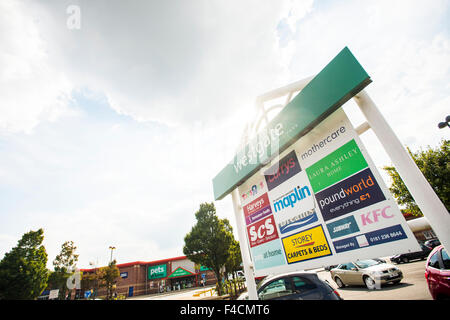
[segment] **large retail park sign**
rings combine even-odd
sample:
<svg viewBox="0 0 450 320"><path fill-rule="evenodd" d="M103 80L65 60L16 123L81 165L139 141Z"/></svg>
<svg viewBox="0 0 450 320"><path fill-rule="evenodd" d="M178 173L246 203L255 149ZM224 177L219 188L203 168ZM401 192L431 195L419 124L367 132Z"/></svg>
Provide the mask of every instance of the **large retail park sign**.
<svg viewBox="0 0 450 320"><path fill-rule="evenodd" d="M256 138L249 142L213 180L215 199L221 199L238 186L245 230L256 276L324 266L359 259L372 258L420 249L416 241L344 111L338 108L371 82L370 78L346 47L262 130Z"/></svg>
<svg viewBox="0 0 450 320"><path fill-rule="evenodd" d="M238 188L245 221L247 235L256 276L299 269L319 267L359 259L379 257L420 248L405 220L388 191L348 118L342 109L339 109L280 154L280 156L251 177Z"/></svg>

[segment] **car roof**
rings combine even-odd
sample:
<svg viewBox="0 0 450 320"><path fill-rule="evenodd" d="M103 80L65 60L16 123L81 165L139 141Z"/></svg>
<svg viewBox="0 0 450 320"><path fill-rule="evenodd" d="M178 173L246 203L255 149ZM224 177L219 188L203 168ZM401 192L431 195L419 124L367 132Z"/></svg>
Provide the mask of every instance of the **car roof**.
<svg viewBox="0 0 450 320"><path fill-rule="evenodd" d="M272 274L267 276L262 280L262 284L264 284L269 281L279 278L285 277L287 276L300 275L313 276L317 276L317 274L313 271L307 271L302 270L298 271L294 271L277 274Z"/></svg>
<svg viewBox="0 0 450 320"><path fill-rule="evenodd" d="M438 251L439 251L445 247L441 244L442 245L439 245L433 248L431 252L429 254L427 258L427 263L428 261L433 254Z"/></svg>

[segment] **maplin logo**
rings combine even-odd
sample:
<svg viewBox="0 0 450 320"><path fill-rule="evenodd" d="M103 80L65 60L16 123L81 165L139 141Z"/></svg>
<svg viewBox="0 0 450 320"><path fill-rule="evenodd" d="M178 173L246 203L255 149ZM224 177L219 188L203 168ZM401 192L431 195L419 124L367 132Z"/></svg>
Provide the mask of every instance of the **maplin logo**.
<svg viewBox="0 0 450 320"><path fill-rule="evenodd" d="M283 210L288 207L290 207L294 208L295 204L299 202L307 197L311 196L311 192L307 186L302 186L304 187L297 186L297 187L281 197L275 200L273 204L274 206L275 212L277 212Z"/></svg>

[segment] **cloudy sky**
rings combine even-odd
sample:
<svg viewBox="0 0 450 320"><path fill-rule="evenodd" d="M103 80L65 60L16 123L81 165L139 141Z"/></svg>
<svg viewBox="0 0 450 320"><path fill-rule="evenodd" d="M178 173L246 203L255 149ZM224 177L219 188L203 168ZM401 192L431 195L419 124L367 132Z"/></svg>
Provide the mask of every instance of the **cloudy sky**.
<svg viewBox="0 0 450 320"><path fill-rule="evenodd" d="M420 147L436 146L442 138L450 139L449 130L439 130L436 125L450 113L450 1L356 1L234 1L189 0L181 1L60 1L23 1L1 0L0 7L0 258L13 247L25 232L43 227L50 266L64 241L71 240L76 243L81 268L89 267L89 261L105 266L110 256L109 245L115 245L114 257L121 263L141 260L148 261L182 255L183 238L195 222L194 214L200 203L213 201L212 179L227 163L233 155L246 122L255 114L255 98L264 92L316 74L346 45L372 77L373 83L366 89L394 129L403 144L415 150ZM361 136L379 169L390 163L381 146L370 131ZM231 196L215 203L220 217L229 219L235 227ZM344 108L355 125L363 119L350 101Z"/></svg>

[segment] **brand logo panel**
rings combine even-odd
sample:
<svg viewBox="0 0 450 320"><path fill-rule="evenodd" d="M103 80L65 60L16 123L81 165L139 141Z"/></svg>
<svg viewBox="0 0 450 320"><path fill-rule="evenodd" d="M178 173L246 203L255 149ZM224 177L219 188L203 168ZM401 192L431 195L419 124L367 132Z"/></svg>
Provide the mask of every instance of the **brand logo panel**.
<svg viewBox="0 0 450 320"><path fill-rule="evenodd" d="M370 246L406 239L407 235L400 224L381 229L370 232L357 236L350 237L348 238L333 242L334 247L337 253L353 250L365 247Z"/></svg>
<svg viewBox="0 0 450 320"><path fill-rule="evenodd" d="M293 150L276 164L271 167L264 172L266 182L268 187L269 191L273 189L301 171L301 168L296 155L295 150Z"/></svg>
<svg viewBox="0 0 450 320"><path fill-rule="evenodd" d="M327 240L323 230L322 225L320 225L309 229L287 237L283 238L282 241L287 260L289 264L326 256L328 256L332 254Z"/></svg>
<svg viewBox="0 0 450 320"><path fill-rule="evenodd" d="M246 217L253 214L258 212L265 208L265 207L270 206L269 198L267 193L266 193L251 202L243 207L245 217Z"/></svg>
<svg viewBox="0 0 450 320"><path fill-rule="evenodd" d="M361 231L360 230L354 217L355 216L351 216L344 218L334 222L327 224L327 228L332 239L347 235L354 233Z"/></svg>
<svg viewBox="0 0 450 320"><path fill-rule="evenodd" d="M270 206L268 206L264 208L251 215L245 217L246 223L248 225L253 223L273 213Z"/></svg>
<svg viewBox="0 0 450 320"><path fill-rule="evenodd" d="M359 171L367 167L368 165L354 139L353 139L306 169L306 172L311 183L312 188L315 193Z"/></svg>
<svg viewBox="0 0 450 320"><path fill-rule="evenodd" d="M308 186L298 186L293 189L279 197L274 200L273 204L275 212L280 212L287 208L293 208L303 200L306 198L312 196Z"/></svg>
<svg viewBox="0 0 450 320"><path fill-rule="evenodd" d="M273 216L274 215L270 215L270 216L251 225L247 229L250 245L252 247L271 241L278 238L278 234Z"/></svg>
<svg viewBox="0 0 450 320"><path fill-rule="evenodd" d="M163 265L150 266L148 269L148 275L149 279L153 279L162 278L166 277L167 273L167 267L164 263Z"/></svg>
<svg viewBox="0 0 450 320"><path fill-rule="evenodd" d="M317 212L313 209L307 211L299 213L288 219L281 221L278 225L281 233L283 234L305 226L318 221Z"/></svg>
<svg viewBox="0 0 450 320"><path fill-rule="evenodd" d="M282 249L280 239L273 241L255 247L251 249L253 260L256 270L262 269L284 265L286 264L283 250Z"/></svg>
<svg viewBox="0 0 450 320"><path fill-rule="evenodd" d="M248 201L260 194L264 191L264 183L263 181L259 181L261 182L252 185L250 189L246 191L241 194L241 197L243 201Z"/></svg>
<svg viewBox="0 0 450 320"><path fill-rule="evenodd" d="M317 202L319 205L324 220L327 221L373 204L385 200L385 197L369 167L359 173L316 194L315 195Z"/></svg>

